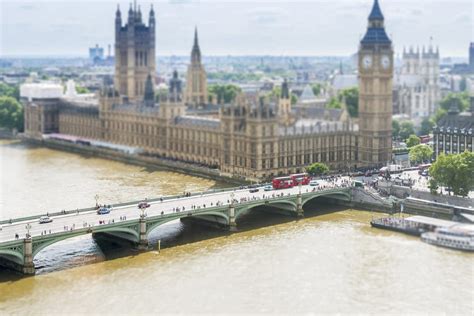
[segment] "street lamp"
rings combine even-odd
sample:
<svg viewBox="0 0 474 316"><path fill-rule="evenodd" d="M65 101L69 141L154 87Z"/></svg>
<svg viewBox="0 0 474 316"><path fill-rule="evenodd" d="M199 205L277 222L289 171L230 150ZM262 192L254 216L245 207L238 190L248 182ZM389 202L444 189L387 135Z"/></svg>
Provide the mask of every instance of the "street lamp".
<svg viewBox="0 0 474 316"><path fill-rule="evenodd" d="M30 230L32 227L30 223L27 223L25 227L27 231L27 236L25 237L29 238L31 237L30 234Z"/></svg>
<svg viewBox="0 0 474 316"><path fill-rule="evenodd" d="M99 196L97 193L94 197L96 201L96 207L98 207L98 202Z"/></svg>
<svg viewBox="0 0 474 316"><path fill-rule="evenodd" d="M233 206L234 202L234 196L235 196L234 192L231 192L230 196L231 198L231 203Z"/></svg>
<svg viewBox="0 0 474 316"><path fill-rule="evenodd" d="M302 182L298 183L299 195L301 195L301 190L302 184L300 183Z"/></svg>

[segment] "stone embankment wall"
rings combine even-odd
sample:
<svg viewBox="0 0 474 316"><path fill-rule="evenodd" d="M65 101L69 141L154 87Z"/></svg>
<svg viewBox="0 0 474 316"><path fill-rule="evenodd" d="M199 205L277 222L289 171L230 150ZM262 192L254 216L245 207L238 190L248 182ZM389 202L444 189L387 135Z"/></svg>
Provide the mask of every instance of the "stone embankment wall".
<svg viewBox="0 0 474 316"><path fill-rule="evenodd" d="M456 196L440 195L434 195L427 191L423 191L413 190L407 187L392 185L389 190L390 194L398 198L405 198L409 196L420 199L441 203L449 204L467 208L471 207L474 208L474 199L460 197Z"/></svg>

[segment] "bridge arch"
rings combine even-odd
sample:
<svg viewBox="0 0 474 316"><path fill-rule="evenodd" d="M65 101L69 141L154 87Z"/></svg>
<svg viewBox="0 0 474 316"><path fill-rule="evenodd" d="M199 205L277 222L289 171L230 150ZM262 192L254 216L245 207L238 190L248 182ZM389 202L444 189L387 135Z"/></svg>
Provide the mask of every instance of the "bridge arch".
<svg viewBox="0 0 474 316"><path fill-rule="evenodd" d="M342 199L346 201L350 201L351 197L350 192L349 192L345 190L343 191L333 192L325 194L323 193L325 192L320 192L323 194L319 194L306 197L303 196L302 203L302 208L307 203L316 199L321 198L331 198Z"/></svg>
<svg viewBox="0 0 474 316"><path fill-rule="evenodd" d="M193 218L199 218L199 216L216 216L222 218L226 221L227 224L229 224L229 219L227 215L223 210L222 212L216 211L208 211L200 213L195 213L194 212L192 216L187 215L190 213L186 212L183 212L178 215L180 216L176 216L164 218L159 218L153 223L149 226L147 226L147 239L151 232L153 231L158 227L164 224L178 219L190 217Z"/></svg>
<svg viewBox="0 0 474 316"><path fill-rule="evenodd" d="M0 257L4 258L9 261L11 261L17 264L22 265L24 264L24 257L22 252L16 251L12 249L0 249Z"/></svg>
<svg viewBox="0 0 474 316"><path fill-rule="evenodd" d="M261 206L272 207L272 206L280 210L287 211L287 212L296 213L297 209L297 207L296 203L290 200L280 200L276 201L266 200L261 200L257 202L259 203L249 204L251 205L245 205L240 207L236 206L235 219L236 220L243 215L246 214L256 208Z"/></svg>
<svg viewBox="0 0 474 316"><path fill-rule="evenodd" d="M139 233L133 229L128 227L97 227L94 229L83 229L74 233L63 234L58 236L51 236L51 238L46 237L41 239L37 239L33 238L33 247L32 256L33 258L44 249L52 245L62 241L91 233L125 233L132 238L126 238L133 242L139 242Z"/></svg>
<svg viewBox="0 0 474 316"><path fill-rule="evenodd" d="M87 234L87 232L80 232L76 233L70 234L65 234L57 236L52 237L50 238L36 239L33 236L32 255L33 259L34 259L36 255L44 249L52 245L61 241L79 236Z"/></svg>
<svg viewBox="0 0 474 316"><path fill-rule="evenodd" d="M130 227L104 227L104 229L99 229L94 231L94 233L109 233L112 235L119 233L121 238L128 240L128 241L138 243L140 239L138 228L134 229ZM125 236L122 235L125 234Z"/></svg>

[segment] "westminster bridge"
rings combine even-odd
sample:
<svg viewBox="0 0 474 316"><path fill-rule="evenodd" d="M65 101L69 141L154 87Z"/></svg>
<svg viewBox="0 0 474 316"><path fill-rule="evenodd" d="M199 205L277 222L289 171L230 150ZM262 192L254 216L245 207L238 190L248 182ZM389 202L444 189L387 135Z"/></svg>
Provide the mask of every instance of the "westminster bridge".
<svg viewBox="0 0 474 316"><path fill-rule="evenodd" d="M0 242L0 264L26 274L35 274L34 257L47 247L63 240L82 235L105 236L131 242L137 249L144 250L148 249L148 237L151 232L168 222L180 219L209 223L233 231L237 230L237 220L243 215L259 207L264 207L266 211L297 217L304 217L304 205L310 201L323 197L351 205L355 202L363 202L359 193L370 194L363 189L353 187L347 179L340 179L339 181L329 182L322 181L318 187L302 186L278 190L264 191L261 186L258 192L250 193L248 189L228 189L217 191L190 194L185 196L173 196L147 200L148 208L138 209L139 201L113 205L110 214L98 215L96 207L73 211L64 211L48 215L53 221L49 223L39 224L39 218L47 214L1 221ZM390 203L373 197L376 204L390 208Z"/></svg>

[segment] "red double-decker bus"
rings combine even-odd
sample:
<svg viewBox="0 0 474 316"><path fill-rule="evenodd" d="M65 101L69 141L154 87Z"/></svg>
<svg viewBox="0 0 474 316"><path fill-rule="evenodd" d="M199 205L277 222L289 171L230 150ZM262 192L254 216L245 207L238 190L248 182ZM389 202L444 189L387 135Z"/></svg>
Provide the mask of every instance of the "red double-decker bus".
<svg viewBox="0 0 474 316"><path fill-rule="evenodd" d="M284 176L286 177L282 177L274 178L272 181L272 185L274 189L281 189L290 188L294 186L294 181L291 176Z"/></svg>
<svg viewBox="0 0 474 316"><path fill-rule="evenodd" d="M296 186L300 184L303 185L308 185L311 179L308 173L301 173L299 174L294 174L290 175L293 181L293 185Z"/></svg>

